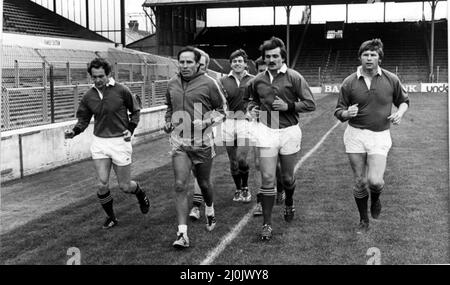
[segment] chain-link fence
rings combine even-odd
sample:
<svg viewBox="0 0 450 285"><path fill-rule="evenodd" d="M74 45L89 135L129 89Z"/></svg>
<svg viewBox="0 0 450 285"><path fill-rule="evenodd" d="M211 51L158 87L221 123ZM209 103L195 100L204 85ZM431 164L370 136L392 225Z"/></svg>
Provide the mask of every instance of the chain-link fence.
<svg viewBox="0 0 450 285"><path fill-rule="evenodd" d="M95 52L64 49L37 49L9 46L3 49L2 90L1 131L58 122L74 119L79 102L84 94L91 86L91 80L87 70L88 64L93 57L106 57L112 65L112 75L115 80L127 86L132 92L140 97L144 108L165 105L165 95L168 81L177 71L177 63L174 59L144 53L111 49L106 52ZM215 78L220 78L221 74L209 70L208 73Z"/></svg>
<svg viewBox="0 0 450 285"><path fill-rule="evenodd" d="M8 58L4 62L2 73L2 96L1 127L2 131L57 122L74 119L79 102L84 94L91 86L91 80L87 71L88 59L93 53L86 54L71 50L59 50L56 55L48 50L34 50L38 56L33 57L30 49L25 50L19 47L15 49L10 47L3 56ZM144 108L163 105L165 101L165 93L168 79L175 74L174 61L166 58L166 64L162 63L164 58L160 57L158 63L150 62L141 55L131 54L119 51L112 51L101 55L106 56L111 55L115 57L107 59L113 64L112 76L119 82L127 86L135 94L141 97ZM116 58L131 61L123 62L114 61ZM21 53L27 55L24 60L20 58ZM71 60L65 61L57 59L67 58ZM66 52L69 57L63 57ZM76 60L78 55L82 60ZM12 59L15 55L18 59Z"/></svg>

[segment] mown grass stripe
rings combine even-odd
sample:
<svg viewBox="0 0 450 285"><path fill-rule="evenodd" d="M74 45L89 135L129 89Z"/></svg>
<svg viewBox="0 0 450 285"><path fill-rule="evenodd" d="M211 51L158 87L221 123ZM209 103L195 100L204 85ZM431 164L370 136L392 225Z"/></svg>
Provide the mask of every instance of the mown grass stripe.
<svg viewBox="0 0 450 285"><path fill-rule="evenodd" d="M206 258L199 265L210 265L237 236L249 221L256 206L256 204L238 223L229 233L222 238L218 245L208 253ZM301 166L310 156L316 152L326 139L337 126L339 126L340 122L338 122L331 127L319 141L315 144L313 148L308 151L297 163L295 167L294 172L296 172Z"/></svg>

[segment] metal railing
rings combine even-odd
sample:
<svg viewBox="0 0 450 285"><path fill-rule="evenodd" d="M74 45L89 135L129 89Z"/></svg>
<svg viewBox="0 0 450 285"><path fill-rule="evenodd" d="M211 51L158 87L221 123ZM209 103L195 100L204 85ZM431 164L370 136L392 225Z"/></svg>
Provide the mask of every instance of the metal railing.
<svg viewBox="0 0 450 285"><path fill-rule="evenodd" d="M87 71L87 63L71 61L54 61L49 64L44 62L15 60L14 66L3 68L1 127L2 131L70 120L74 119L78 105L84 93L91 88L90 77ZM174 74L169 74L170 70L168 64L126 63L114 63L112 74L115 79L128 87L132 92L140 97L144 108L163 105L165 101L165 95L168 79Z"/></svg>

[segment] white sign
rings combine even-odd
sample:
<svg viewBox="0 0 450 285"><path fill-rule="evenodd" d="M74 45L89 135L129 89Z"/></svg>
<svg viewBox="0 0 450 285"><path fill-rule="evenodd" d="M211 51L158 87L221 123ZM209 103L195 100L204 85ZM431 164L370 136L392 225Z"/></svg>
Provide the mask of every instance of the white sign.
<svg viewBox="0 0 450 285"><path fill-rule="evenodd" d="M434 93L448 93L448 83L422 83L421 86L421 92Z"/></svg>

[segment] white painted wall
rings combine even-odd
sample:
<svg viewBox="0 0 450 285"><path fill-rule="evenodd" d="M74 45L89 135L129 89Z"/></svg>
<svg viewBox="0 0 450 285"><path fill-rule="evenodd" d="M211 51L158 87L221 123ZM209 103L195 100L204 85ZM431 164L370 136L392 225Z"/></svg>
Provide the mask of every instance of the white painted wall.
<svg viewBox="0 0 450 285"><path fill-rule="evenodd" d="M3 32L3 45L16 45L24 47L37 48L50 48L73 49L79 50L100 51L105 51L109 48L114 48L116 44L112 43L105 42L86 40L82 40L72 39L60 37L42 36L27 35L25 34L11 33Z"/></svg>
<svg viewBox="0 0 450 285"><path fill-rule="evenodd" d="M64 122L3 132L1 134L1 151L0 155L1 175L1 182L17 179L28 175L50 170L54 168L85 159L90 158L90 147L93 135L93 121L85 131L71 140L64 140L64 130L73 127L77 120ZM163 127L165 122L164 117L166 110L166 106L160 106L141 110L140 122L132 140L132 144L142 143L162 134L161 128ZM21 155L22 157L22 167L21 164ZM20 148L20 139L22 146Z"/></svg>

